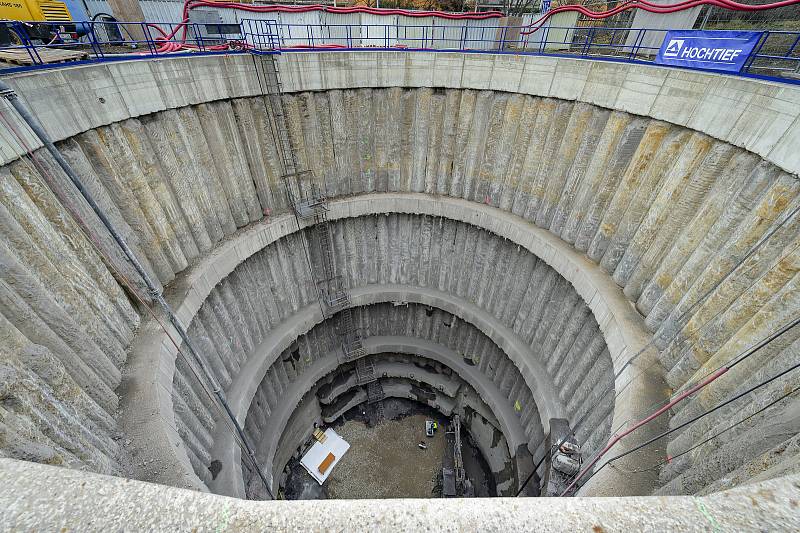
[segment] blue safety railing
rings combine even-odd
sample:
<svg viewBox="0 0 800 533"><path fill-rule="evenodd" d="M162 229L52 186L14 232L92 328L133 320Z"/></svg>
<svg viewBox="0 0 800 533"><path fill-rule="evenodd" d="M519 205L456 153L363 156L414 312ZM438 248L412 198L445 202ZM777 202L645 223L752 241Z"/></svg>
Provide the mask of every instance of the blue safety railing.
<svg viewBox="0 0 800 533"><path fill-rule="evenodd" d="M274 20L245 20L236 24L182 24L157 22L123 23L119 22L29 23L10 21L0 22L0 55L0 73L35 68L52 68L75 63L52 63L61 59L88 62L125 60L159 56L253 52L362 50L423 51L544 55L576 57L621 62L652 63L668 30L639 28L579 27L546 26L526 36L528 28L490 25L485 21L460 21L449 24L430 25L384 24L281 24ZM800 83L800 32L765 30L739 75L772 79L790 83Z"/></svg>
<svg viewBox="0 0 800 533"><path fill-rule="evenodd" d="M155 22L36 22L0 21L0 69L0 73L39 68L56 68L82 62L117 61L169 55L192 54L230 53L248 48L243 42L240 24L190 24Z"/></svg>

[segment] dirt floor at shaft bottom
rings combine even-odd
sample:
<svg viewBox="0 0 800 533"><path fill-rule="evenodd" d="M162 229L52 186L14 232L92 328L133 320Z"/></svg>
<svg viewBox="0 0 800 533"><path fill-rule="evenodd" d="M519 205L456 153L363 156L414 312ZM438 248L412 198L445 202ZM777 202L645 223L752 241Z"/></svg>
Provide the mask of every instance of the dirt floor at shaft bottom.
<svg viewBox="0 0 800 533"><path fill-rule="evenodd" d="M431 438L425 437L424 430L426 417L422 415L412 415L396 420L387 420L370 429L362 421L348 421L337 428L337 432L352 446L337 465L326 484L330 498L347 499L378 498L431 498L436 478L441 469L445 441L443 427ZM417 446L423 440L429 447L424 450Z"/></svg>

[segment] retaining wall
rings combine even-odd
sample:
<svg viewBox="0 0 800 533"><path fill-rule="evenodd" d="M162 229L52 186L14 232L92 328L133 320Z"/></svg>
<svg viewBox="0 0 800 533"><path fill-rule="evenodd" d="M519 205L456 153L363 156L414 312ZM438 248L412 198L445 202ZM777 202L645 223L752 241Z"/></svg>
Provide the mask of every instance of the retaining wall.
<svg viewBox="0 0 800 533"><path fill-rule="evenodd" d="M798 204L798 88L695 72L557 58L446 54L362 53L286 54L279 59L287 91L311 91L286 97L293 143L300 161L328 183L334 196L380 191L409 191L460 198L514 213L565 243L618 284L654 334L668 384L675 390L722 363L787 320L798 307L797 216L779 228L780 221ZM251 57L236 55L98 65L20 75L10 79L100 199L101 203L164 284L242 228L286 208L261 101L257 100ZM11 409L3 407L4 453L33 460L120 473L115 390L136 399L136 380L117 390L139 316L108 264L128 279L130 271L46 155L39 153L35 162L15 159L23 149L5 133L0 148L6 166L2 170L3 345L6 392L17 400ZM779 432L765 441L757 428L732 443L732 461L712 459L715 468L703 474L690 466L706 461L704 447L662 474L666 492L693 491L740 468L753 469L761 456L778 466L793 453ZM739 366L673 416L675 425L794 359L798 334L795 330ZM671 452L702 438L711 426L721 428L730 417L720 416L676 434ZM758 401L773 397L794 381L791 377L765 390ZM768 235L767 244L739 266L749 248ZM696 306L699 296L711 288L714 296ZM179 278L170 289L179 293L186 279ZM74 219L87 222L88 239ZM677 318L690 309L687 324ZM57 202L49 188L65 198Z"/></svg>

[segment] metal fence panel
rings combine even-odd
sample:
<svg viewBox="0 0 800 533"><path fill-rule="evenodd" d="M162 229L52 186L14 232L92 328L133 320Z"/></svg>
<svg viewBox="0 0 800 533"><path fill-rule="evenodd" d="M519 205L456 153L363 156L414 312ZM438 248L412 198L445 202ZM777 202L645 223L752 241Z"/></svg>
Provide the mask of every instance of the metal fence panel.
<svg viewBox="0 0 800 533"><path fill-rule="evenodd" d="M84 0L88 13L90 19L95 15L102 13L112 15L112 10L107 0Z"/></svg>
<svg viewBox="0 0 800 533"><path fill-rule="evenodd" d="M524 46L526 50L543 51L564 51L570 49L575 38L575 31L581 29L577 27L578 12L562 12L554 15L550 18L535 32L525 37ZM529 18L525 17L525 24L529 24L539 18L542 14L533 14Z"/></svg>
<svg viewBox="0 0 800 533"><path fill-rule="evenodd" d="M555 53L577 57L644 63L651 62L667 30L661 29L602 26L559 26L556 19L532 34L523 36L524 26L505 26L501 23L521 24L513 20L458 20L353 14L335 17L323 12L295 13L254 13L252 18L236 20L243 12L219 9L219 16L227 28L215 27L217 16L200 17L192 24L159 21L152 23L81 22L87 33L76 40L63 27L63 23L42 23L50 36L45 38L27 33L32 26L13 21L0 21L19 37L20 44L8 44L0 48L24 56L19 62L31 62L33 67L9 65L0 66L0 71L6 72L28 68L57 67L48 63L47 56L59 55L51 50L71 50L90 61L116 60L179 53L226 53L243 50L242 39L251 47L260 51L297 48L327 49L331 47L417 49L477 51L501 50L507 52L542 54ZM751 53L740 74L753 75L800 84L800 31L770 31L760 31L761 38L755 50ZM162 16L182 5L180 1L148 0L149 9ZM181 29L168 43L162 38L177 29ZM86 0L93 2L91 9L100 9L102 0ZM574 20L575 13L565 13ZM341 24L330 21L347 21Z"/></svg>
<svg viewBox="0 0 800 533"><path fill-rule="evenodd" d="M646 28L655 30L684 29L692 29L701 10L700 6L673 13L660 14L652 13L642 10L636 10L631 24L631 28ZM659 32L651 32L640 36L632 31L627 38L626 45L650 48L659 48L662 42L659 38L663 39L663 35ZM657 4L673 4L674 0L652 0Z"/></svg>

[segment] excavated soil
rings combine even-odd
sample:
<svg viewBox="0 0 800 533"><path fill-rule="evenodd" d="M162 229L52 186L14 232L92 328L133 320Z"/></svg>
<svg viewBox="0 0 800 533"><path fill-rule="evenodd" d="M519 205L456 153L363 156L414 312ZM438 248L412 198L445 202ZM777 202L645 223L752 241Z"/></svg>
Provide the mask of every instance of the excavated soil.
<svg viewBox="0 0 800 533"><path fill-rule="evenodd" d="M384 498L428 498L432 497L436 476L441 471L445 440L442 429L431 438L425 437L424 431L426 416L417 414L394 420L387 420L371 428L361 421L355 420L347 421L336 430L352 447L338 464L327 483L329 497L341 499ZM423 450L418 447L419 441L424 441L429 447Z"/></svg>

